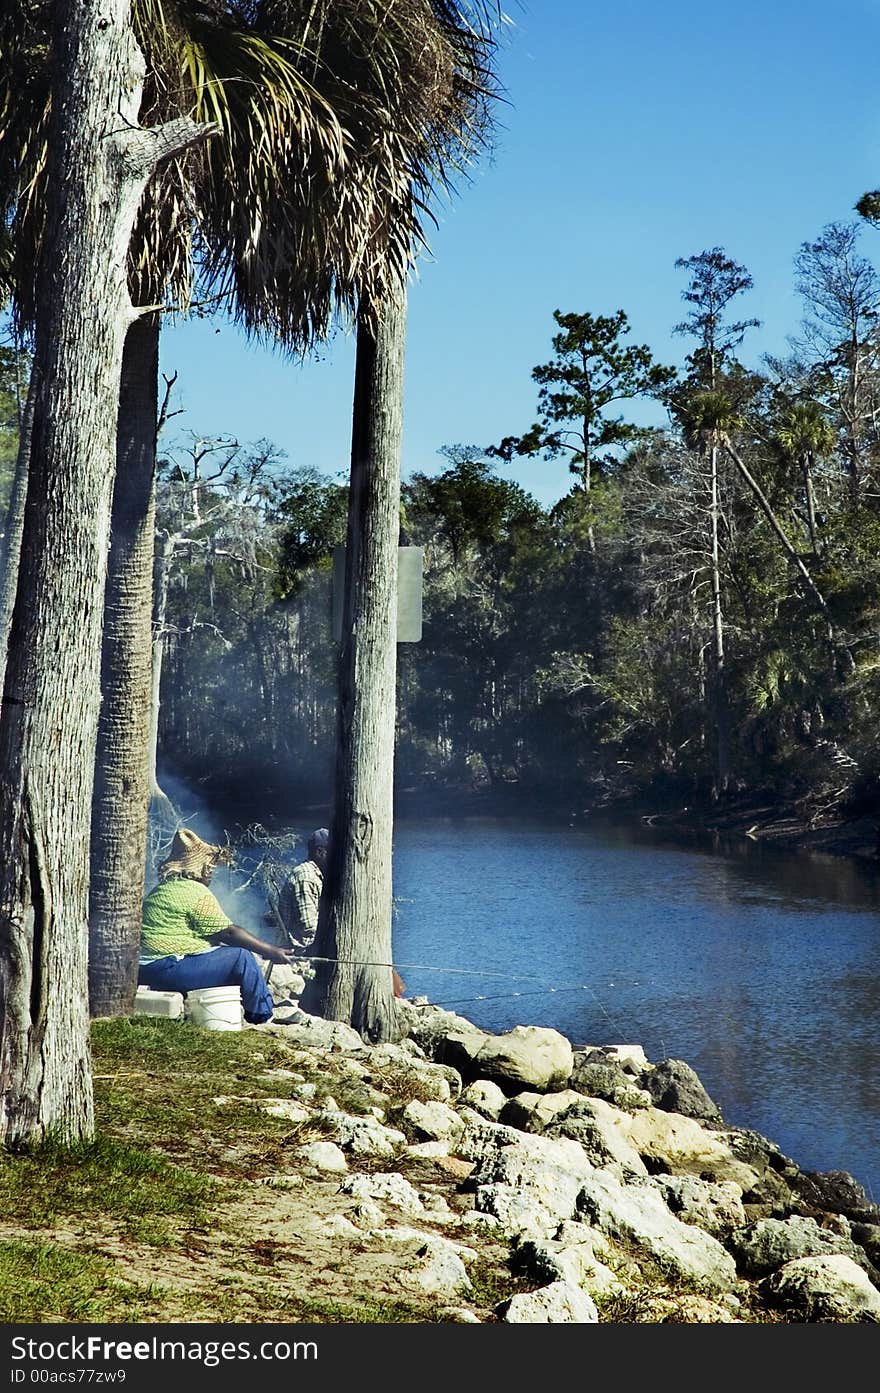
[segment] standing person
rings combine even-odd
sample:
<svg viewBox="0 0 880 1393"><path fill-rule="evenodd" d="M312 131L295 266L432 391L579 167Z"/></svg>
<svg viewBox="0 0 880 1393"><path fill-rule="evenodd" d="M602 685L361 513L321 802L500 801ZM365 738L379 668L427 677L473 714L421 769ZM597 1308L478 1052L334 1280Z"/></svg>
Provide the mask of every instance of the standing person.
<svg viewBox="0 0 880 1393"><path fill-rule="evenodd" d="M294 948L305 949L311 945L317 931L319 907L329 851L330 832L328 828L317 828L310 834L307 844L307 859L295 867L282 886L278 898L278 913L283 929Z"/></svg>
<svg viewBox="0 0 880 1393"><path fill-rule="evenodd" d="M217 865L229 859L226 849L205 842L185 826L175 833L168 857L160 868L160 881L144 899L138 983L155 990L186 993L197 989L236 985L240 987L245 1021L258 1025L273 1019L273 1001L255 952L275 963L289 963L291 951L262 941L232 922L208 887Z"/></svg>
<svg viewBox="0 0 880 1393"><path fill-rule="evenodd" d="M319 909L330 845L330 833L328 828L318 828L310 834L307 844L307 859L296 866L282 886L278 899L278 915L284 930L295 951L309 948L313 942L317 931ZM396 997L402 997L406 985L396 970L392 968L393 989Z"/></svg>

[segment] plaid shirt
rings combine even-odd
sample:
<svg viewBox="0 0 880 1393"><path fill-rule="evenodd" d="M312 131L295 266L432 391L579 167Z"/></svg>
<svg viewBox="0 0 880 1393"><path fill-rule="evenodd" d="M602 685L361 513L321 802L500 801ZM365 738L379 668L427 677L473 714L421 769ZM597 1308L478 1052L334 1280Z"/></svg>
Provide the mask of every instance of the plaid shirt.
<svg viewBox="0 0 880 1393"><path fill-rule="evenodd" d="M310 946L317 932L319 904L323 883L323 872L313 861L308 860L296 866L282 887L279 895L278 912L285 932L295 946Z"/></svg>

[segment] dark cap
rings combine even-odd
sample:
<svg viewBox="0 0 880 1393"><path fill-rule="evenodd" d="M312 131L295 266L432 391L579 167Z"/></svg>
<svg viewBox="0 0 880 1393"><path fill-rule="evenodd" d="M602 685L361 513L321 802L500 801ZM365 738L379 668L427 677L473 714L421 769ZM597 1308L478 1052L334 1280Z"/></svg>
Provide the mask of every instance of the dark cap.
<svg viewBox="0 0 880 1393"><path fill-rule="evenodd" d="M310 856L316 851L321 849L325 850L329 849L330 833L328 828L320 828L313 831L309 837L308 842L308 852Z"/></svg>

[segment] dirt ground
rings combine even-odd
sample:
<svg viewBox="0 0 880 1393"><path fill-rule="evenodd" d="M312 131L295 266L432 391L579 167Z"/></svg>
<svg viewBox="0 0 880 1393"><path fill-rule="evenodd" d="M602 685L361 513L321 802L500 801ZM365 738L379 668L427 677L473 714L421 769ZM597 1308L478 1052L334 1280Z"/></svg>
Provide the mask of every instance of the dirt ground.
<svg viewBox="0 0 880 1393"><path fill-rule="evenodd" d="M138 1244L106 1227L68 1222L40 1232L39 1239L110 1262L115 1281L162 1288L161 1321L216 1322L219 1298L224 1321L256 1322L279 1319L279 1293L294 1292L353 1313L363 1302L404 1304L410 1321L436 1321L439 1308L465 1307L485 1321L492 1312L469 1298L443 1299L420 1289L413 1275L421 1239L403 1237L406 1227L438 1234L478 1249L485 1263L502 1264L507 1250L479 1235L467 1234L431 1223L427 1216L388 1216L388 1233L339 1234L333 1222L341 1216L358 1226L357 1200L339 1193L339 1180L292 1174L277 1183L250 1182L243 1185L241 1199L223 1205L214 1225L188 1231L184 1248ZM444 1195L452 1205L462 1206L449 1177L445 1182L433 1177L427 1191ZM35 1239L34 1231L0 1222L0 1239Z"/></svg>

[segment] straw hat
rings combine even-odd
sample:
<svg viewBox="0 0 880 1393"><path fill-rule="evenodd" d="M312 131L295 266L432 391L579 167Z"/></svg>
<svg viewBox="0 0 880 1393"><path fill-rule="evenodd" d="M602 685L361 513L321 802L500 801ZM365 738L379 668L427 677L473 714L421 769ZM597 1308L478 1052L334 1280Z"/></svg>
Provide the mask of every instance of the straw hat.
<svg viewBox="0 0 880 1393"><path fill-rule="evenodd" d="M168 857L160 867L160 875L163 879L172 874L184 875L202 881L213 871L217 864L230 861L231 849L205 842L195 833L186 827L181 827L175 832Z"/></svg>

